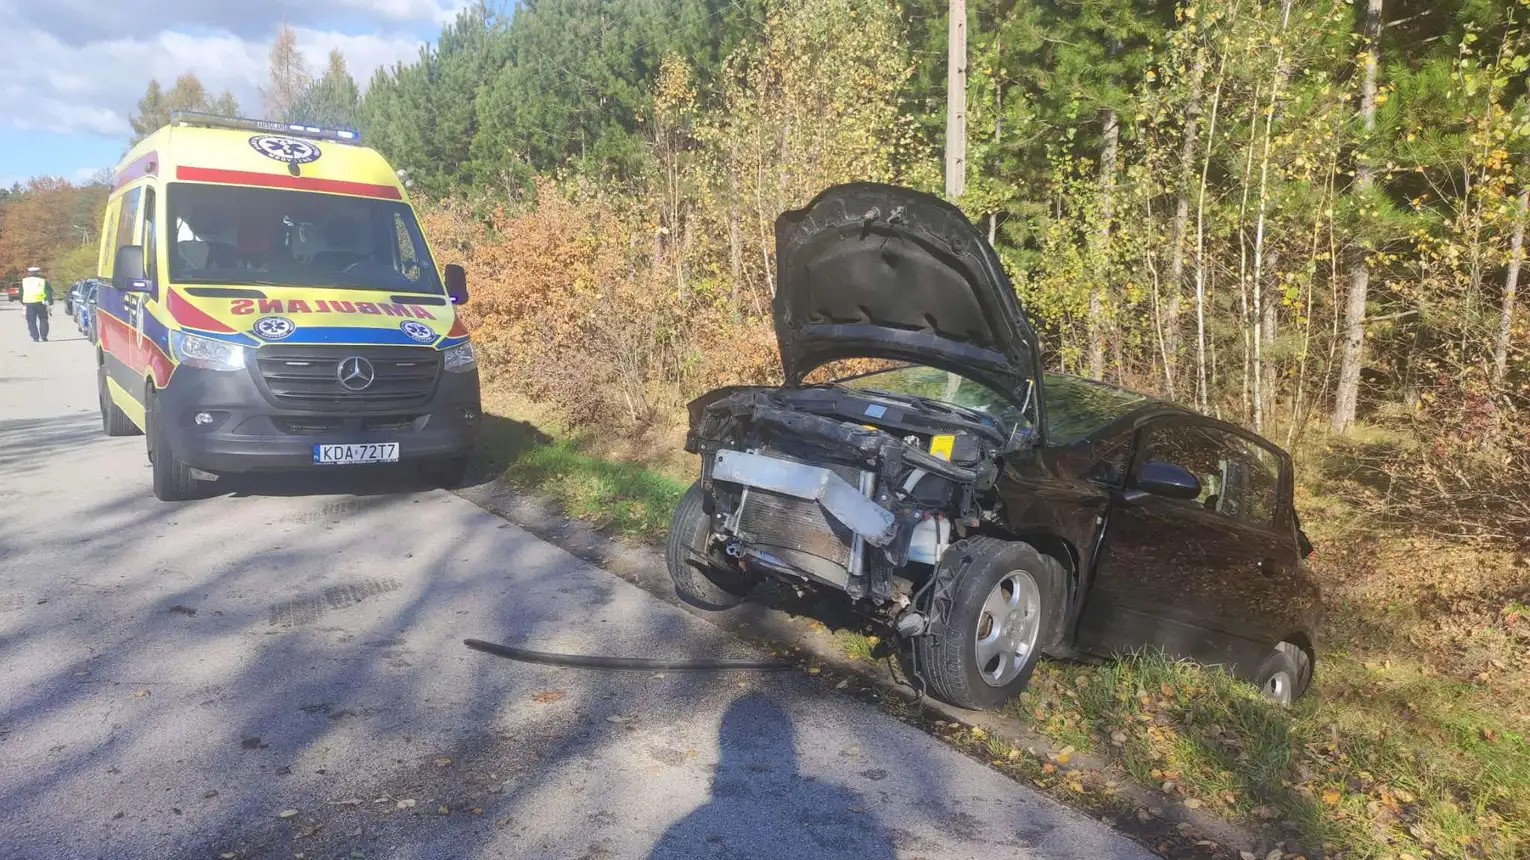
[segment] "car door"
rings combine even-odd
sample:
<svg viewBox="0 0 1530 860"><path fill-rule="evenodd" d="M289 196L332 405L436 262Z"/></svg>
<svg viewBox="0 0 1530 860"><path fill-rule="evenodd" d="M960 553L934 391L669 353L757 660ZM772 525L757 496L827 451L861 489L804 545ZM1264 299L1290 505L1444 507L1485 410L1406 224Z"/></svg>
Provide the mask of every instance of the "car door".
<svg viewBox="0 0 1530 860"><path fill-rule="evenodd" d="M1139 430L1129 481L1112 499L1092 586L1079 625L1079 645L1098 652L1122 652L1152 645L1174 656L1226 667L1247 676L1286 632L1281 593L1295 573L1298 556L1287 517L1288 475L1285 458L1268 446L1222 426L1176 417L1153 421ZM1196 499L1171 499L1134 490L1136 473L1149 461L1169 462L1193 473L1201 486Z"/></svg>

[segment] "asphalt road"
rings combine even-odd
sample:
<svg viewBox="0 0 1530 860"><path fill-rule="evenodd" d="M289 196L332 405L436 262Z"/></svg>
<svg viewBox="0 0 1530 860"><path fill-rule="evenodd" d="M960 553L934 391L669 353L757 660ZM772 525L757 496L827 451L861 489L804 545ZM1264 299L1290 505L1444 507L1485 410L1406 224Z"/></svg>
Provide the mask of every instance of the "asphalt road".
<svg viewBox="0 0 1530 860"><path fill-rule="evenodd" d="M667 657L758 655L722 631L446 492L428 490L395 473L335 473L225 483L220 496L182 505L153 500L142 438L105 438L96 406L93 352L57 309L52 343L31 344L16 305L0 306L0 858L556 858L1139 858L1151 855L1101 824L1036 794L877 710L795 672L701 675L597 672L516 664L466 650L460 640L476 637L569 652Z"/></svg>

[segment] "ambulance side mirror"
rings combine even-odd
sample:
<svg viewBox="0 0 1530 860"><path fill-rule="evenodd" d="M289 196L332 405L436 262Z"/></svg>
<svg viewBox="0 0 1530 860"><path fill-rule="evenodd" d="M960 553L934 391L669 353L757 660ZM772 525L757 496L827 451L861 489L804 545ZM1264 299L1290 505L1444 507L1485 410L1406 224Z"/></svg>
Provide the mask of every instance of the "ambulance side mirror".
<svg viewBox="0 0 1530 860"><path fill-rule="evenodd" d="M138 245L120 246L115 252L112 283L116 288L125 292L153 293L153 284L146 278L143 247Z"/></svg>
<svg viewBox="0 0 1530 860"><path fill-rule="evenodd" d="M451 303L456 305L465 304L468 298L465 269L460 264L446 264L443 272L446 290Z"/></svg>

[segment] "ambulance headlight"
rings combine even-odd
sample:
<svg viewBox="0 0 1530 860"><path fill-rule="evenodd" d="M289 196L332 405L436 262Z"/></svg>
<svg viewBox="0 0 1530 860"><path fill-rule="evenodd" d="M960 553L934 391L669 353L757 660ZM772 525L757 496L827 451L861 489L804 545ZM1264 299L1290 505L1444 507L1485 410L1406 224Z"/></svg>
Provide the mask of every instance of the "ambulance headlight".
<svg viewBox="0 0 1530 860"><path fill-rule="evenodd" d="M176 330L171 332L171 344L174 355L182 363L192 367L218 371L236 371L245 369L245 347L238 345L215 340Z"/></svg>
<svg viewBox="0 0 1530 860"><path fill-rule="evenodd" d="M476 356L471 343L464 343L458 346L445 350L443 356L443 365L445 370L449 372L468 372L476 369Z"/></svg>

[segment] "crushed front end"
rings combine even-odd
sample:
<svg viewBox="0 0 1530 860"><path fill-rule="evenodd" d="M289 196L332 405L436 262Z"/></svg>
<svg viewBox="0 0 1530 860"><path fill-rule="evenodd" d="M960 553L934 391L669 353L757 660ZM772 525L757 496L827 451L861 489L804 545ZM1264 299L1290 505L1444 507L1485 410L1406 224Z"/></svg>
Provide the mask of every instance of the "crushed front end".
<svg viewBox="0 0 1530 860"><path fill-rule="evenodd" d="M799 585L829 586L870 604L875 612L888 617L907 607L949 543L978 529L990 510L1001 450L1007 441L1003 429L982 413L926 398L887 395L829 385L800 388L724 388L692 402L687 449L701 456L701 486L710 523L709 554L752 574L774 575Z"/></svg>

